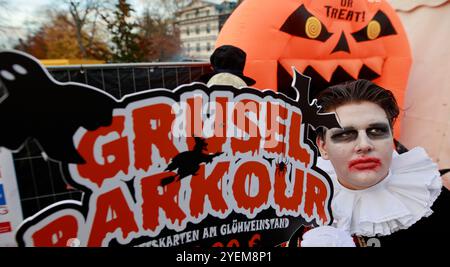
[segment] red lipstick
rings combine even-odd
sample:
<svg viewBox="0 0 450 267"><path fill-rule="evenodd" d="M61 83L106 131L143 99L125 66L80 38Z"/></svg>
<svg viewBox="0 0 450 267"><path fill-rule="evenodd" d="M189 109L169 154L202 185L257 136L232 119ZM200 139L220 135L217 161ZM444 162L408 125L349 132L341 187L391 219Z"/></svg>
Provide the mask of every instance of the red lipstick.
<svg viewBox="0 0 450 267"><path fill-rule="evenodd" d="M350 161L348 167L351 170L360 171L369 170L373 170L381 166L381 161L379 158L371 157L365 157L361 158L358 158Z"/></svg>

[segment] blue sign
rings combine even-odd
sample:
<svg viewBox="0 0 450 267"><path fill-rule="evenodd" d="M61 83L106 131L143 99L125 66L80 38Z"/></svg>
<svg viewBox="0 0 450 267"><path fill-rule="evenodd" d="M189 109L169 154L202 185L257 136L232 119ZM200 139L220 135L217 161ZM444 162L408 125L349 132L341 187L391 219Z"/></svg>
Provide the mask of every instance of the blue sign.
<svg viewBox="0 0 450 267"><path fill-rule="evenodd" d="M2 205L6 205L6 199L3 188L3 185L0 184L0 206Z"/></svg>

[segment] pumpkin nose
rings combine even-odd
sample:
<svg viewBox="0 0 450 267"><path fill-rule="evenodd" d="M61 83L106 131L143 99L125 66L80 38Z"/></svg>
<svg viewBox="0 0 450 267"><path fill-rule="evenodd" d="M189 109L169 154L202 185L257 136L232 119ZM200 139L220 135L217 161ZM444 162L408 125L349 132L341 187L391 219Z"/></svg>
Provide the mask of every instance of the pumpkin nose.
<svg viewBox="0 0 450 267"><path fill-rule="evenodd" d="M336 46L333 50L332 53L339 52L337 51L341 51L345 52L350 53L350 49L349 48L348 43L345 37L344 32L342 32L338 42Z"/></svg>

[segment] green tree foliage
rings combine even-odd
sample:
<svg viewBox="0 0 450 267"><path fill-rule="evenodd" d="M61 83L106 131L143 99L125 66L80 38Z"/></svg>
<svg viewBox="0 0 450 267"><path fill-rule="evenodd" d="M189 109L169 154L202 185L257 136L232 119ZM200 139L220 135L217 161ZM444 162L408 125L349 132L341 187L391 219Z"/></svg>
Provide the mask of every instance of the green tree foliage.
<svg viewBox="0 0 450 267"><path fill-rule="evenodd" d="M111 36L111 47L112 53L111 62L138 62L144 60L143 54L139 46L138 24L132 21L132 14L134 11L129 3L125 0L118 0L116 5L110 16L101 15L105 22Z"/></svg>

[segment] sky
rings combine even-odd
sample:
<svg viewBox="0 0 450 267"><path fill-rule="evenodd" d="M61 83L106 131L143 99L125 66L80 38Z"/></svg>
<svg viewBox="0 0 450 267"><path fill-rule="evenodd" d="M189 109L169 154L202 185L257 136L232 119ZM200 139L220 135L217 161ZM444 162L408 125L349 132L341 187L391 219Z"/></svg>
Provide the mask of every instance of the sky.
<svg viewBox="0 0 450 267"><path fill-rule="evenodd" d="M18 39L18 37L24 38L29 29L34 29L40 25L40 23L46 19L45 14L42 10L49 6L59 3L61 4L64 2L60 0L8 0L8 5L5 16L0 22L0 26L8 31L5 33L0 35L0 48L12 48L14 41ZM139 10L143 8L142 0L131 0L129 1L139 14Z"/></svg>

